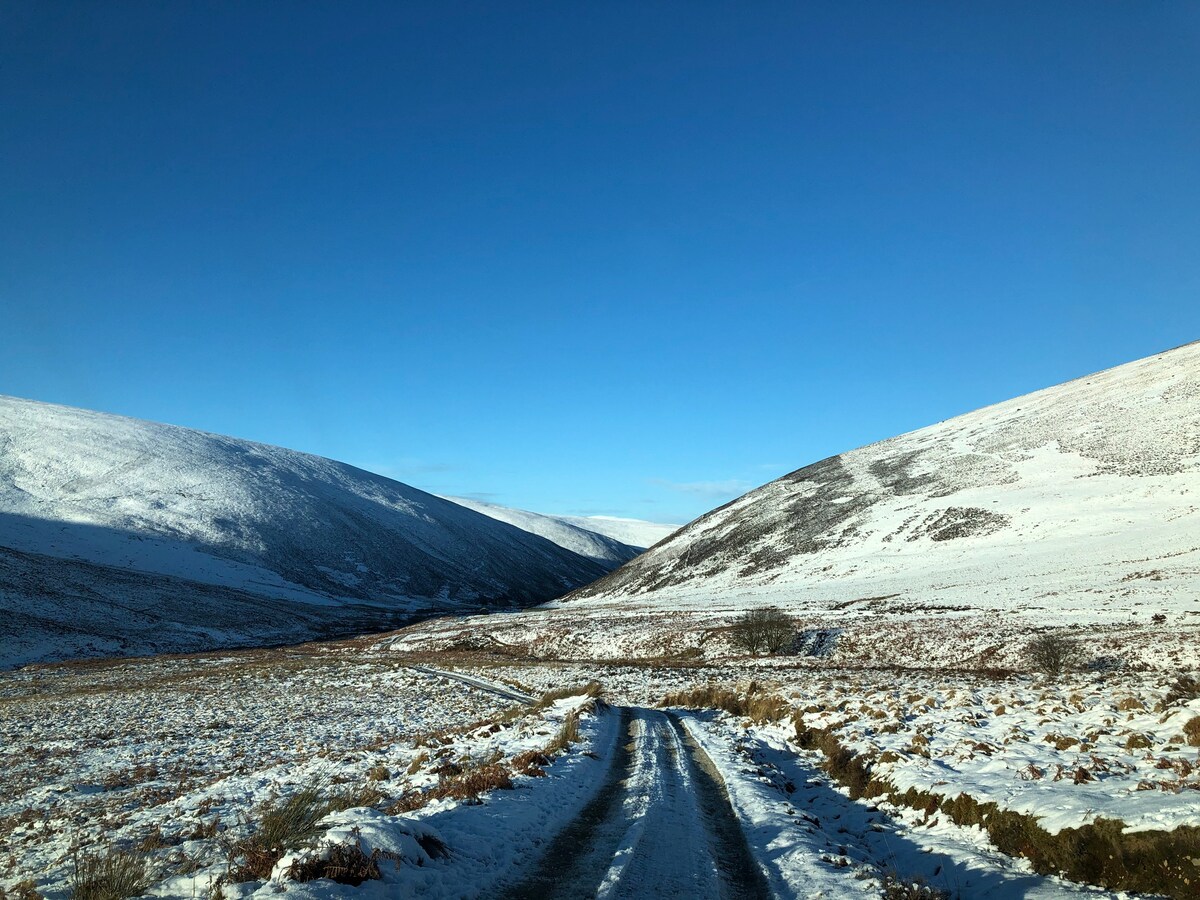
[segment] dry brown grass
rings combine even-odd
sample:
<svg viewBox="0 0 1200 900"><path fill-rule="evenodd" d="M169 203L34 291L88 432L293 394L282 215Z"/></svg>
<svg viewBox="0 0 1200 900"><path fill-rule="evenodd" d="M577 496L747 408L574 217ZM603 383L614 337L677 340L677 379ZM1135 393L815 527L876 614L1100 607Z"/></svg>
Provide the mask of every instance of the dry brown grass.
<svg viewBox="0 0 1200 900"><path fill-rule="evenodd" d="M558 731L544 749L544 753L548 755L568 750L572 743L580 742L580 737L577 713L573 712L568 714Z"/></svg>
<svg viewBox="0 0 1200 900"><path fill-rule="evenodd" d="M231 849L231 866L227 880L233 883L268 879L275 865L285 852L311 844L324 830L317 824L332 809L322 784L310 784L281 803L264 808L257 828L249 838L233 845Z"/></svg>
<svg viewBox="0 0 1200 900"><path fill-rule="evenodd" d="M1183 731L1189 746L1200 747L1200 715L1190 719L1183 727Z"/></svg>
<svg viewBox="0 0 1200 900"><path fill-rule="evenodd" d="M550 758L543 752L538 750L530 750L522 753L513 758L511 762L513 770L518 773L534 777L544 777L546 773L543 768L551 764Z"/></svg>
<svg viewBox="0 0 1200 900"><path fill-rule="evenodd" d="M748 718L758 723L765 723L784 720L793 712L787 701L774 692L766 691L753 683L742 693L710 683L703 686L667 694L661 702L660 706L719 709L739 717Z"/></svg>
<svg viewBox="0 0 1200 900"><path fill-rule="evenodd" d="M545 692L533 707L533 711L541 711L552 705L559 700L577 696L598 697L601 692L601 686L599 682L593 680L583 685L568 686Z"/></svg>
<svg viewBox="0 0 1200 900"><path fill-rule="evenodd" d="M296 862L289 866L285 874L287 878L301 883L324 878L342 884L357 886L368 880L379 880L382 876L378 861L382 858L395 858L390 854L385 854L377 848L369 855L364 852L360 841L330 844L318 854Z"/></svg>
<svg viewBox="0 0 1200 900"><path fill-rule="evenodd" d="M16 883L7 893L3 888L0 888L0 900L44 900L43 895L37 891L35 882L31 879L26 879Z"/></svg>
<svg viewBox="0 0 1200 900"><path fill-rule="evenodd" d="M70 896L75 900L119 900L141 896L150 885L147 861L143 856L108 848L95 852L75 856L73 873L70 883Z"/></svg>

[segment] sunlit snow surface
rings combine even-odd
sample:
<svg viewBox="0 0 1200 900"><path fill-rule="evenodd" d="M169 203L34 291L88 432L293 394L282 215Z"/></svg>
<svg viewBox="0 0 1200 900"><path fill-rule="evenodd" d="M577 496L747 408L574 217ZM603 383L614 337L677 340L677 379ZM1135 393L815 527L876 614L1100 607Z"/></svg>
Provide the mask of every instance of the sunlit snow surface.
<svg viewBox="0 0 1200 900"><path fill-rule="evenodd" d="M0 609L8 619L0 644L0 665L43 659L293 641L329 633L377 628L413 611L520 605L546 600L593 580L612 567L584 558L538 536L389 479L324 458L198 431L0 396Z"/></svg>
<svg viewBox="0 0 1200 900"><path fill-rule="evenodd" d="M748 494L686 526L663 544L556 605L582 615L620 606L625 614L690 611L699 614L776 603L820 626L875 629L890 621L925 621L924 636L945 624L959 631L1069 625L1149 626L1152 614L1165 614L1171 629L1195 627L1200 618L1200 346L1193 344L1000 404L810 465ZM995 641L974 641L950 654L958 663L997 646Z"/></svg>

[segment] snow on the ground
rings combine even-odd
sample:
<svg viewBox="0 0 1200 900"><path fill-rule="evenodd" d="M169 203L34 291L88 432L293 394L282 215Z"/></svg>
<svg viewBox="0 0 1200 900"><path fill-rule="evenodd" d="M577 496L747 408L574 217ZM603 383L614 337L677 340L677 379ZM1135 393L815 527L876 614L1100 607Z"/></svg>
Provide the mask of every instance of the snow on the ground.
<svg viewBox="0 0 1200 900"><path fill-rule="evenodd" d="M357 826L366 841L403 843L402 836L432 828L451 850L451 858L425 868L390 872L386 885L408 884L430 896L473 896L475 887L510 873L558 821L587 800L599 762L581 752L612 738L611 716L581 716L581 743L545 767L544 779L514 773L514 790L487 795L483 807L442 799L417 812L389 817L378 811L408 793L438 783L434 768L449 761L464 766L495 758L506 766L513 755L544 746L585 698L563 699L538 712L451 679L410 670L392 655L365 652L357 645L292 649L26 669L0 678L0 890L30 879L49 900L68 897L73 854L110 846L147 853L153 875L152 895L179 898L205 897L229 867L226 843L246 838L263 808L315 783L352 806L327 820L335 836ZM246 896L262 885L223 885L225 897Z"/></svg>
<svg viewBox="0 0 1200 900"><path fill-rule="evenodd" d="M564 548L599 563L607 569L614 568L638 555L644 547L628 545L597 530L589 529L584 519L569 519L512 508L474 499L444 495L444 499L547 539Z"/></svg>
<svg viewBox="0 0 1200 900"><path fill-rule="evenodd" d="M680 529L681 525L656 523L638 519L603 515L591 516L556 516L561 520L604 535L631 546L644 549L652 546L673 534Z"/></svg>
<svg viewBox="0 0 1200 900"><path fill-rule="evenodd" d="M814 672L756 664L696 667L607 666L562 663L544 666L510 665L500 671L533 693L559 682L595 677L615 704L657 705L667 693L710 683L743 690L750 681L783 697L811 728L830 728L842 744L875 760L874 772L903 790L912 787L951 798L964 791L980 802L992 801L1007 809L1038 816L1042 827L1051 833L1092 822L1098 817L1119 818L1133 831L1200 825L1200 745L1190 743L1184 727L1200 715L1200 698L1165 703L1177 676L1157 673L1102 673L1065 675L1053 680L1035 675L994 679L970 674L852 670ZM794 733L789 722L770 732L778 737Z"/></svg>
<svg viewBox="0 0 1200 900"><path fill-rule="evenodd" d="M640 659L661 664L675 661L737 662L745 653L731 642L730 628L748 607L740 598L713 597L703 606L673 610L656 603L631 600L621 604L576 604L464 619L435 619L388 637L395 649L441 651L466 645L499 647L517 658L610 661ZM903 613L874 615L868 603L830 613L795 616L797 641L792 653L771 663L787 667L802 664L812 668L893 665L911 669L1029 669L1026 647L1044 624L996 612L981 614L970 611L913 609ZM1168 672L1200 667L1200 616L1132 610L1124 622L1095 622L1081 616L1067 620L1047 620L1079 643L1086 664L1101 669L1155 669Z"/></svg>
<svg viewBox="0 0 1200 900"><path fill-rule="evenodd" d="M819 768L819 754L798 753L778 731L744 729L727 715L687 714L682 720L719 769L752 846L774 875L780 894L804 897L879 897L882 878L888 874L920 882L953 897L988 897L997 900L1030 900L1077 896L1112 897L1111 892L1036 875L1025 861L1013 859L993 849L982 836L952 825L917 830L902 820L888 815L872 804L852 802Z"/></svg>
<svg viewBox="0 0 1200 900"><path fill-rule="evenodd" d="M415 613L527 605L556 597L612 569L534 534L379 475L316 456L194 430L0 396L0 609L9 625L0 636L0 666L83 656L190 651L225 646L271 644L392 627Z"/></svg>
<svg viewBox="0 0 1200 900"><path fill-rule="evenodd" d="M706 612L716 607L732 609L774 604L824 627L874 628L921 619L930 624L967 617L980 630L1074 626L1102 628L1149 627L1152 615L1166 615L1169 628L1200 624L1200 347L1199 342L990 407L807 466L703 516L617 572L551 605L562 610L595 608Z"/></svg>

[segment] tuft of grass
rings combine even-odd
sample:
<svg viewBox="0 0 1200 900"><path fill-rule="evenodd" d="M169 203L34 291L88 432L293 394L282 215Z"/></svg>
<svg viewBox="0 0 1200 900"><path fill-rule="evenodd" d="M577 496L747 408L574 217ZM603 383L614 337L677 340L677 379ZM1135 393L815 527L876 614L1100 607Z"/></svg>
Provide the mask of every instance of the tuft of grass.
<svg viewBox="0 0 1200 900"><path fill-rule="evenodd" d="M1183 726L1183 731L1186 737L1189 746L1200 747L1200 715L1192 718Z"/></svg>
<svg viewBox="0 0 1200 900"><path fill-rule="evenodd" d="M73 900L124 900L142 895L151 884L145 857L109 848L96 852L75 856L73 873L70 883L70 895Z"/></svg>
<svg viewBox="0 0 1200 900"><path fill-rule="evenodd" d="M571 744L579 742L581 738L578 725L578 715L573 712L568 714L557 733L545 747L543 752L548 755L569 749Z"/></svg>
<svg viewBox="0 0 1200 900"><path fill-rule="evenodd" d="M533 707L533 711L542 711L561 699L578 696L598 697L601 692L601 686L599 682L593 680L584 685L567 686L545 692Z"/></svg>
<svg viewBox="0 0 1200 900"><path fill-rule="evenodd" d="M417 774L425 763L430 759L430 753L423 751L412 760L405 773L409 776Z"/></svg>
<svg viewBox="0 0 1200 900"><path fill-rule="evenodd" d="M25 879L14 884L7 894L2 887L0 890L0 900L44 900L44 896L36 890L36 883L31 879Z"/></svg>
<svg viewBox="0 0 1200 900"><path fill-rule="evenodd" d="M887 871L882 875L883 897L887 900L948 900L951 896L949 892L932 887L923 879L918 876L910 877L902 877L894 871Z"/></svg>
<svg viewBox="0 0 1200 900"><path fill-rule="evenodd" d="M544 777L546 773L543 767L550 765L551 761L547 754L538 750L529 750L518 755L512 759L512 766L515 772L534 777Z"/></svg>
<svg viewBox="0 0 1200 900"><path fill-rule="evenodd" d="M323 831L318 823L332 808L323 786L315 783L307 786L278 805L268 807L263 810L257 829L247 840L234 844L231 856L242 861L231 869L227 880L233 883L268 879L274 866L287 850L300 848L312 843Z"/></svg>
<svg viewBox="0 0 1200 900"><path fill-rule="evenodd" d="M659 705L666 706L721 709L735 716L747 718L759 723L767 723L786 719L791 713L791 708L785 699L772 692L765 691L753 682L744 694L710 683L687 690L668 693Z"/></svg>
<svg viewBox="0 0 1200 900"><path fill-rule="evenodd" d="M1185 703L1200 698L1200 677L1193 674L1185 674L1178 677L1169 689L1164 699L1164 705L1169 706L1175 703Z"/></svg>

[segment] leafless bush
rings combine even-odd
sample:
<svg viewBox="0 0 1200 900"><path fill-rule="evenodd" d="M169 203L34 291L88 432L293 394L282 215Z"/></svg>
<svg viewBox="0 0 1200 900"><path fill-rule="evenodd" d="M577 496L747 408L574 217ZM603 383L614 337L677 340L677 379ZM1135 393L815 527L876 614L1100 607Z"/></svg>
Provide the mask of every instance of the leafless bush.
<svg viewBox="0 0 1200 900"><path fill-rule="evenodd" d="M764 652L772 654L780 652L791 642L795 634L795 625L793 619L776 607L768 607L748 611L737 618L731 628L731 639L734 645L752 654Z"/></svg>
<svg viewBox="0 0 1200 900"><path fill-rule="evenodd" d="M1025 646L1025 655L1031 665L1037 670L1049 675L1059 675L1077 668L1082 663L1083 654L1076 640L1058 633L1047 633L1034 638Z"/></svg>

